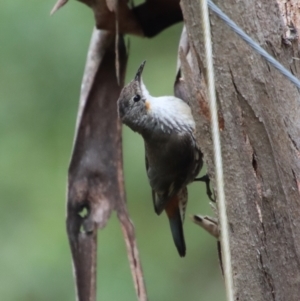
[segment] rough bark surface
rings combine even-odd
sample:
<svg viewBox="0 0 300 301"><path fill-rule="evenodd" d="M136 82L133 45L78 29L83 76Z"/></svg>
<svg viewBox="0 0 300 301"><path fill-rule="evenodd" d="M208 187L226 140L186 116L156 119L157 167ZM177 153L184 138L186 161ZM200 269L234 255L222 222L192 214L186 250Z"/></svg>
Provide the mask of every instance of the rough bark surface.
<svg viewBox="0 0 300 301"><path fill-rule="evenodd" d="M300 182L300 102L299 91L275 69L270 66L234 33L216 16L211 14L211 25L216 86L220 118L223 124L221 133L227 207L227 211L230 223L230 239L236 300L253 300L257 301L280 300L298 301L300 294L300 200L299 194ZM222 10L272 55L299 78L300 72L298 47L298 39L291 39L286 44L285 25L278 3L274 0L265 1L239 0L214 1ZM191 57L187 60L185 51L181 51L181 65L197 125L198 141L204 153L210 175L214 180L213 152L209 128L210 118L208 111L205 84L205 64L199 1L182 0L181 4L187 31Z"/></svg>

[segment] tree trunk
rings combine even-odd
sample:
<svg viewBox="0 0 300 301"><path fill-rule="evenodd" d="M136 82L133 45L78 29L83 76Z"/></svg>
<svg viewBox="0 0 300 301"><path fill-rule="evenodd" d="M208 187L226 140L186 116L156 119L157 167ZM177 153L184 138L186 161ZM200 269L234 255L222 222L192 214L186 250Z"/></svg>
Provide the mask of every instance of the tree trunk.
<svg viewBox="0 0 300 301"><path fill-rule="evenodd" d="M298 301L300 297L300 160L300 100L298 90L235 34L216 15L210 13L216 86L218 101L227 208L230 227L230 239L235 296L235 300L276 301ZM285 23L277 1L232 0L222 1L218 0L214 2L248 34L295 75L299 78L298 40L286 34L289 21ZM199 1L182 0L181 4L189 40L191 59L187 60L182 50L181 57L182 71L187 84L195 119L197 123L198 141L204 153L210 176L214 184L213 152L210 131L210 117L208 111L205 82L205 63ZM290 6L294 10L299 8Z"/></svg>

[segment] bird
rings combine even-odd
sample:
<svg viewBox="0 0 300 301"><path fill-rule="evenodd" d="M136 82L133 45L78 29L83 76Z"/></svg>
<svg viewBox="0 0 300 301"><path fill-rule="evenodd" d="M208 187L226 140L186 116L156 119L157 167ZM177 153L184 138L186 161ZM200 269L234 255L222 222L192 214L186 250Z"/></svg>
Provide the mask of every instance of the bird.
<svg viewBox="0 0 300 301"><path fill-rule="evenodd" d="M146 170L149 182L152 189L152 195L154 210L158 216L165 210L169 221L174 243L181 258L186 255L186 247L183 229L183 225L188 196L187 185L193 181L203 166L203 155L197 144L195 137L196 128L194 119L189 105L183 100L174 96L165 96L157 97L151 96L142 80L142 74L146 61L144 61L140 66L133 80L124 87L121 92L117 104L119 117L123 123L135 132L141 135L144 141L145 149L145 160Z"/></svg>

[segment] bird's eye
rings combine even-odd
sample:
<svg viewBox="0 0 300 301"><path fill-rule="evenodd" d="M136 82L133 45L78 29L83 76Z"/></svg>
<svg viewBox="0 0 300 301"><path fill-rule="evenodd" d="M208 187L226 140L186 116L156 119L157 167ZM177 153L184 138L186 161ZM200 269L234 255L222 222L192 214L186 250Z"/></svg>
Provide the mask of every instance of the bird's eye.
<svg viewBox="0 0 300 301"><path fill-rule="evenodd" d="M141 96L138 94L136 94L133 99L136 103L137 102L141 99Z"/></svg>

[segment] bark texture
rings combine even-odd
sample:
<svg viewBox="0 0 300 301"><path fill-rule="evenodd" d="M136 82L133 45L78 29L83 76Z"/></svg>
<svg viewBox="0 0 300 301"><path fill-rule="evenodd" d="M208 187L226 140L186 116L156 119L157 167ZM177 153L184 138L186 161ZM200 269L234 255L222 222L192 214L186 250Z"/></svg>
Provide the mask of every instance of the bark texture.
<svg viewBox="0 0 300 301"><path fill-rule="evenodd" d="M227 207L227 211L230 223L230 239L236 300L275 301L297 301L300 297L300 200L299 194L300 182L300 101L299 92L293 85L256 53L227 27L218 17L211 13L211 25L216 86L221 125L221 133ZM286 44L286 23L283 18L277 1L229 0L215 2L221 9L274 57L299 78L300 70L298 48L298 39L292 39ZM191 0L181 0L189 44L190 56L186 50L181 51L181 65L195 119L197 123L198 141L204 154L212 180L214 179L213 153L209 127L210 119L207 107L204 51L199 2Z"/></svg>
<svg viewBox="0 0 300 301"><path fill-rule="evenodd" d="M67 216L67 230L72 254L78 301L96 301L97 249L97 230L104 228L110 218L111 212L115 210L119 219L127 249L128 257L138 300L143 301L147 300L146 290L143 277L142 269L136 242L134 228L127 212L125 191L123 178L121 124L117 114L116 103L124 82L127 57L123 36L119 36L119 42L115 45L116 37L115 33L94 29L88 53L86 66L82 85L73 152L69 168L68 185ZM120 86L118 83L115 65L120 67Z"/></svg>

